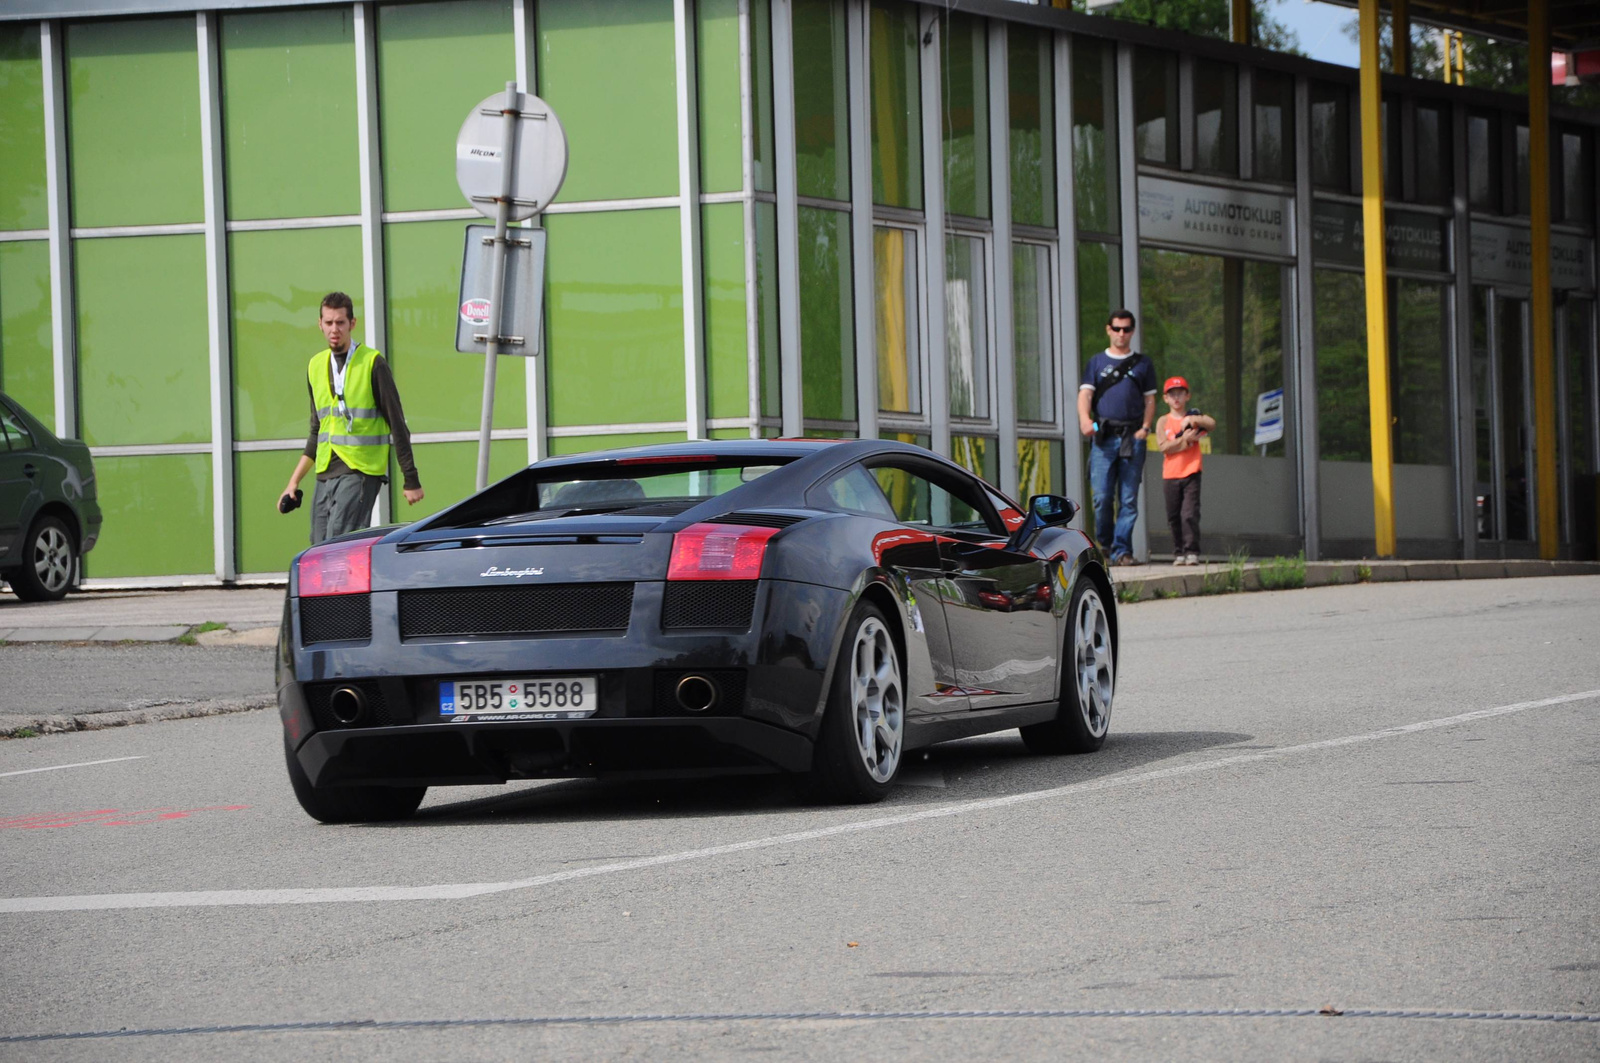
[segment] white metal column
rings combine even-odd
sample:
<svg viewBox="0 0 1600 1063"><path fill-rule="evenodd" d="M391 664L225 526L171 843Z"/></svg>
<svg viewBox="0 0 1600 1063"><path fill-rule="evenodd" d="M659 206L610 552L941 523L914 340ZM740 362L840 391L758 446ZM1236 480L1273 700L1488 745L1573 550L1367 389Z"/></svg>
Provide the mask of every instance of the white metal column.
<svg viewBox="0 0 1600 1063"><path fill-rule="evenodd" d="M774 123L774 154L777 227L778 305L781 382L782 433L786 436L804 435L799 300L797 169L795 132L792 0L772 0L771 16Z"/></svg>
<svg viewBox="0 0 1600 1063"><path fill-rule="evenodd" d="M214 573L222 582L236 579L234 474L229 283L220 81L219 76L219 17L213 12L197 12L196 22L199 86L209 344Z"/></svg>
<svg viewBox="0 0 1600 1063"><path fill-rule="evenodd" d="M376 11L373 3L359 2L354 5L360 198L362 229L364 344L387 354L383 243L381 147L378 126L378 92L375 29ZM374 516L375 523L384 524L391 520L392 483L390 489L379 493Z"/></svg>
<svg viewBox="0 0 1600 1063"><path fill-rule="evenodd" d="M752 76L752 62L755 55L750 0L739 0L740 109L741 125L741 177L748 407L751 439L762 435L760 423L762 412L762 353L761 349L758 271L758 238L754 192L755 89Z"/></svg>
<svg viewBox="0 0 1600 1063"><path fill-rule="evenodd" d="M1135 315L1136 328L1133 338L1133 350L1142 349L1142 327L1139 284L1138 207L1138 172L1135 151L1135 133L1133 87L1133 46L1125 42L1118 45L1117 64L1117 135L1122 186L1120 195L1121 231L1121 261L1123 284L1122 305ZM1142 513L1133 530L1132 545L1135 558L1148 561L1148 523L1152 516L1144 502L1144 492L1141 484L1140 500ZM1109 550L1111 544L1100 544Z"/></svg>
<svg viewBox="0 0 1600 1063"><path fill-rule="evenodd" d="M1320 509L1320 450L1318 440L1319 423L1316 384L1314 278L1312 235L1314 202L1312 192L1309 81L1302 77L1295 78L1294 117L1295 121L1294 150L1296 182L1295 213L1296 282L1295 287L1296 340L1294 360L1296 447L1302 541L1307 561L1321 560Z"/></svg>
<svg viewBox="0 0 1600 1063"><path fill-rule="evenodd" d="M928 407L931 433L930 447L944 456L950 454L949 375L946 352L945 192L944 185L941 66L941 28L937 9L922 6L919 10L921 51L919 67L920 76L926 245L924 251L926 287L927 326L923 346L929 366Z"/></svg>
<svg viewBox="0 0 1600 1063"><path fill-rule="evenodd" d="M988 22L988 67L993 275L992 319L994 323L995 413L998 435L997 473L1001 490L1015 496L1017 489L1017 413L1015 371L1015 333L1013 317L1013 274L1010 166L1008 24L998 19Z"/></svg>
<svg viewBox="0 0 1600 1063"><path fill-rule="evenodd" d="M548 356L548 344L541 343L541 355L525 359L525 396L527 427L527 458L530 463L537 462L548 455L546 395L546 360ZM537 95L537 44L534 19L534 0L515 0L513 11L515 74L519 91ZM542 217L537 215L523 224L538 227ZM542 330L545 323L541 320L534 325Z"/></svg>
<svg viewBox="0 0 1600 1063"><path fill-rule="evenodd" d="M1087 494L1084 483L1082 437L1078 429L1077 406L1078 383L1082 361L1088 354L1079 350L1079 315L1076 254L1078 241L1072 128L1073 114L1071 36L1060 32L1054 36L1055 158L1058 207L1059 302L1057 315L1058 357L1058 405L1064 430L1063 453L1067 495L1087 509Z"/></svg>
<svg viewBox="0 0 1600 1063"><path fill-rule="evenodd" d="M75 313L70 217L68 151L65 110L64 25L46 19L40 23L46 160L49 271L51 288L52 356L54 383L54 433L63 438L78 438Z"/></svg>
<svg viewBox="0 0 1600 1063"><path fill-rule="evenodd" d="M876 344L876 301L873 221L872 212L872 164L870 118L870 6L867 0L849 0L847 11L849 144L851 157L850 180L852 250L857 396L858 437L868 439L878 437L878 398Z"/></svg>
<svg viewBox="0 0 1600 1063"><path fill-rule="evenodd" d="M688 439L706 439L706 398L704 360L704 314L702 269L696 52L694 11L690 0L674 0L674 11L680 234L684 345L685 419Z"/></svg>

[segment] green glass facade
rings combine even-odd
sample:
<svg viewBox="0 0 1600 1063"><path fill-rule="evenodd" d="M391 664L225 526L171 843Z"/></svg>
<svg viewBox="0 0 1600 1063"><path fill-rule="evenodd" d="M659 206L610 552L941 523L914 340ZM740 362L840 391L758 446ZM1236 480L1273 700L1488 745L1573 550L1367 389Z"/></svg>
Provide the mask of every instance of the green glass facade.
<svg viewBox="0 0 1600 1063"><path fill-rule="evenodd" d="M106 527L84 570L90 581L278 575L308 539L308 507L284 517L273 504L307 438L306 359L324 345L315 325L321 295L342 289L355 299L358 337L390 359L407 413L426 500L408 509L394 482L384 503L393 520L417 519L472 492L484 359L454 350L464 225L477 220L455 185L453 142L468 108L520 76L559 113L571 147L566 185L540 223L549 234L539 358L499 360L490 474L499 477L540 456L678 439L793 435L902 437L942 451L1017 495L1084 492L1075 404L1084 359L1104 347L1108 311L1133 304L1159 373L1191 376L1198 406L1220 415L1208 485L1251 465L1249 499L1321 498L1325 517L1371 486L1363 284L1358 266L1295 231L1279 253L1166 243L1146 232L1147 182L1281 198L1293 227L1295 196L1310 195L1318 221L1354 189L1354 78L1253 49L1189 57L1134 29L1104 39L1037 10L1015 20L901 0L697 0L440 0L245 7L207 14L159 0L155 16L39 22L41 11L0 21L0 389L95 449ZM1437 265L1389 280L1396 459L1437 498L1457 467L1488 485L1524 475L1533 404L1525 332L1526 282L1475 276L1470 315L1454 277L1481 220L1525 228L1526 178L1465 165L1471 219L1452 215L1451 156L1515 158L1527 121L1514 99L1461 102L1435 85L1392 94L1391 111L1420 132L1388 166L1393 192L1438 219L1448 241ZM1560 238L1583 244L1582 274L1562 280L1558 365L1564 532L1575 544L1600 457L1594 221L1600 214L1594 119L1565 114L1554 130ZM1494 498L1478 538L1533 547L1523 500ZM1259 395L1285 388L1287 436L1258 446L1251 435ZM1442 550L1464 549L1454 515L1413 534ZM1473 413L1457 417L1454 389L1470 356ZM1361 544L1323 519L1323 540Z"/></svg>

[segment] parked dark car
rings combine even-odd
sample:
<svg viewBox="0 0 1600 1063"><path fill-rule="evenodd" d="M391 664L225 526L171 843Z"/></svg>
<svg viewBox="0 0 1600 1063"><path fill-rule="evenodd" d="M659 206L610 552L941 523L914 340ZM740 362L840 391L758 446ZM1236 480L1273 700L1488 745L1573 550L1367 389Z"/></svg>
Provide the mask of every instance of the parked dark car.
<svg viewBox="0 0 1600 1063"><path fill-rule="evenodd" d="M650 446L541 461L436 516L402 528L369 530L313 547L294 560L280 641L277 680L288 773L305 811L327 822L403 818L415 811L427 787L573 775L671 777L711 773L790 772L823 799L858 803L884 797L908 752L934 742L1019 727L1029 748L1040 753L1090 752L1105 740L1115 684L1117 611L1103 553L1084 533L1066 527L1078 508L1064 497L1035 495L1027 512L960 466L920 448L889 441L744 440Z"/></svg>
<svg viewBox="0 0 1600 1063"><path fill-rule="evenodd" d="M24 601L60 600L79 581L81 556L93 547L99 535L102 517L97 501L94 470L88 446L78 441L61 440L11 398L0 391L0 575Z"/></svg>

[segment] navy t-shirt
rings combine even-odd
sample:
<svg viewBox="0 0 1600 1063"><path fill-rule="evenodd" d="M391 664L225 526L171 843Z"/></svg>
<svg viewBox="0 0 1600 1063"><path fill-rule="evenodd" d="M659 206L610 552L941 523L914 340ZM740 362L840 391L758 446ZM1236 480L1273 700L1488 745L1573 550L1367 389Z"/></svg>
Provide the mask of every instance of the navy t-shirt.
<svg viewBox="0 0 1600 1063"><path fill-rule="evenodd" d="M1145 396L1157 394L1157 384L1153 362L1147 357L1143 357L1138 365L1121 380L1101 393L1097 409L1097 420L1141 421L1144 415ZM1101 373L1112 369L1134 354L1117 359L1104 350L1091 357L1085 368L1081 386L1092 391Z"/></svg>

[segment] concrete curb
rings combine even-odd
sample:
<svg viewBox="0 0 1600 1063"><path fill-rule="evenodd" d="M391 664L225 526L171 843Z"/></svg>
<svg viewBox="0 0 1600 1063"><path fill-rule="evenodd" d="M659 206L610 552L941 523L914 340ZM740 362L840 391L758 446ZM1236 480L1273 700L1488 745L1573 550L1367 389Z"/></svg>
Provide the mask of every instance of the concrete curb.
<svg viewBox="0 0 1600 1063"><path fill-rule="evenodd" d="M37 734L54 734L93 730L147 723L255 711L277 705L275 695L263 695L250 698L166 703L139 708L97 713L45 715L41 716L0 715L0 738L17 738L20 731L31 731Z"/></svg>
<svg viewBox="0 0 1600 1063"><path fill-rule="evenodd" d="M1521 560L1447 561L1346 561L1305 563L1305 587L1362 583L1588 575L1600 575L1600 562ZM1143 566L1135 570L1111 569L1111 575L1123 605L1157 598L1188 597L1231 592L1227 582L1230 572L1227 562L1211 562L1195 568L1184 567L1175 571ZM1261 590L1261 563L1253 561L1244 566L1241 591Z"/></svg>
<svg viewBox="0 0 1600 1063"><path fill-rule="evenodd" d="M195 630L193 625L122 625L118 626L22 626L0 629L0 642L12 644L45 642L66 643L174 643ZM244 646L258 647L275 645L278 633L278 624L219 629L194 634L194 641L201 645Z"/></svg>

